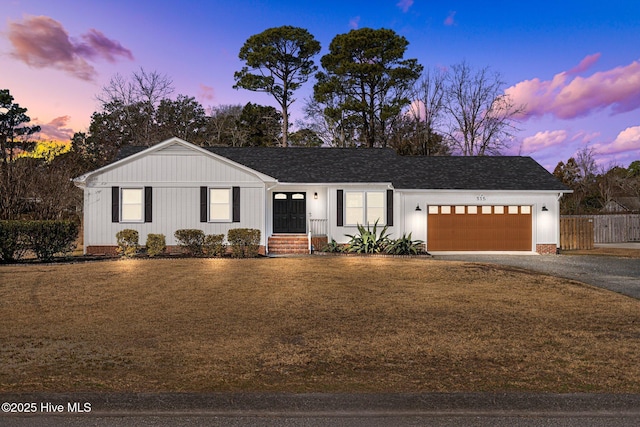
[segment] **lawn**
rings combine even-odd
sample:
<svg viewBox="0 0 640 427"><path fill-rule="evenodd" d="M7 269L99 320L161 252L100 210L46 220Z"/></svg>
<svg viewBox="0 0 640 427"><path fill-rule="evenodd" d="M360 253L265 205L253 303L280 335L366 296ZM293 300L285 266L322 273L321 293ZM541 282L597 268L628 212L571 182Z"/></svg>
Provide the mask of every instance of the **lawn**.
<svg viewBox="0 0 640 427"><path fill-rule="evenodd" d="M316 257L299 258L125 260L52 265L38 264L0 267L0 392L61 391L120 391L143 392L170 391L408 392L507 391L592 392L640 392L640 301L571 281L489 265L406 258Z"/></svg>

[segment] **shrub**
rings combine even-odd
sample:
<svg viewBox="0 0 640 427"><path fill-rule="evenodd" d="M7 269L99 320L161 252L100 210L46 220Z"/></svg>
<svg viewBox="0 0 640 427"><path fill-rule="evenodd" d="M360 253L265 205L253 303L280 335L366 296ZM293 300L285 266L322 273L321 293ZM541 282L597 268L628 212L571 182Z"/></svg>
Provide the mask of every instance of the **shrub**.
<svg viewBox="0 0 640 427"><path fill-rule="evenodd" d="M138 252L139 248L139 236L138 231L131 229L125 229L116 233L117 243L118 247L117 252L122 255L127 256L133 256Z"/></svg>
<svg viewBox="0 0 640 427"><path fill-rule="evenodd" d="M322 248L323 253L324 252L333 253L341 253L345 252L345 246L336 242L333 238L329 243Z"/></svg>
<svg viewBox="0 0 640 427"><path fill-rule="evenodd" d="M249 257L254 257L258 256L259 245L261 233L259 229L238 228L234 229L230 229L227 238L232 250L232 256L240 258Z"/></svg>
<svg viewBox="0 0 640 427"><path fill-rule="evenodd" d="M346 234L346 236L350 238L347 248L347 252L364 253L370 254L373 253L379 253L383 251L389 242L388 234L387 232L388 226L385 225L378 235L377 230L378 220L375 221L372 231L368 224L366 229L361 225L357 224L358 231L358 235L352 235Z"/></svg>
<svg viewBox="0 0 640 427"><path fill-rule="evenodd" d="M204 233L202 230L194 229L180 229L175 232L174 235L177 240L179 245L188 255L193 256L198 256L202 255L204 240Z"/></svg>
<svg viewBox="0 0 640 427"><path fill-rule="evenodd" d="M204 239L203 250L204 254L208 256L223 256L226 250L226 246L224 243L224 234L214 234L212 235L206 235Z"/></svg>
<svg viewBox="0 0 640 427"><path fill-rule="evenodd" d="M402 237L395 240L390 241L385 250L386 253L394 255L416 255L424 252L422 246L424 242L420 240L412 240L412 235L410 232L409 235L403 234Z"/></svg>
<svg viewBox="0 0 640 427"><path fill-rule="evenodd" d="M29 249L33 251L38 259L42 261L49 261L58 253L67 254L71 253L76 247L75 242L78 236L79 228L77 223L67 220L46 220L42 221L29 221L25 222L26 230L26 238L29 244Z"/></svg>
<svg viewBox="0 0 640 427"><path fill-rule="evenodd" d="M29 248L26 236L24 222L20 221L0 221L0 261L7 263L14 262L22 258L28 249Z"/></svg>
<svg viewBox="0 0 640 427"><path fill-rule="evenodd" d="M166 249L166 240L164 234L148 234L147 238L146 247L146 251L148 256L152 257L164 253Z"/></svg>

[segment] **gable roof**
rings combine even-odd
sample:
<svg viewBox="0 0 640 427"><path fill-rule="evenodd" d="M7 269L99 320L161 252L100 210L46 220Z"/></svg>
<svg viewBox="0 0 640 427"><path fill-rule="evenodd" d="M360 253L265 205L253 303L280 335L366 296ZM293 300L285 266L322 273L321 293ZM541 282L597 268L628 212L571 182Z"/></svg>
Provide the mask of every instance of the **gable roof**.
<svg viewBox="0 0 640 427"><path fill-rule="evenodd" d="M530 190L564 192L571 191L532 158L516 156L476 157L450 156L444 157L400 156L390 149L243 147L202 147L206 150L274 178L283 183L391 183L395 189ZM147 148L130 146L122 149L116 160L120 160Z"/></svg>

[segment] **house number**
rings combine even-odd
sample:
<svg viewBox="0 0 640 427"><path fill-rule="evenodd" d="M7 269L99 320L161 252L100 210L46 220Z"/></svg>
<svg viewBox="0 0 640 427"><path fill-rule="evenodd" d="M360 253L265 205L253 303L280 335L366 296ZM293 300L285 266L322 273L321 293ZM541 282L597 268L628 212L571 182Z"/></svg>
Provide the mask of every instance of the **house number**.
<svg viewBox="0 0 640 427"><path fill-rule="evenodd" d="M484 195L480 195L476 197L477 201L486 201L486 197Z"/></svg>

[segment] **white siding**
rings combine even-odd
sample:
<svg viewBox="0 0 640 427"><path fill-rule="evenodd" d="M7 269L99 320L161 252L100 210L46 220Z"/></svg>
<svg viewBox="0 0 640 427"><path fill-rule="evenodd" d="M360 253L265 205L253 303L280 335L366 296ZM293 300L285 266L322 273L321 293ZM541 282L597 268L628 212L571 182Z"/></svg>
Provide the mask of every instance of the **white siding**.
<svg viewBox="0 0 640 427"><path fill-rule="evenodd" d="M176 230L187 228L201 229L207 234L226 234L229 229L243 227L261 229L261 245L265 240L265 184L259 177L244 169L180 145L170 145L163 149L122 164L91 177L85 190L84 214L85 218L85 245L116 245L115 234L119 231L128 228L137 230L140 235L140 244L145 244L148 233L164 233L168 245L176 245L174 234ZM111 186L150 186L153 190L152 216L154 221L148 223L111 223ZM234 187L238 185L241 189L240 209L241 215L240 222L200 223L200 186Z"/></svg>

